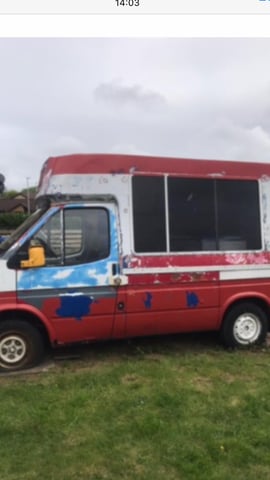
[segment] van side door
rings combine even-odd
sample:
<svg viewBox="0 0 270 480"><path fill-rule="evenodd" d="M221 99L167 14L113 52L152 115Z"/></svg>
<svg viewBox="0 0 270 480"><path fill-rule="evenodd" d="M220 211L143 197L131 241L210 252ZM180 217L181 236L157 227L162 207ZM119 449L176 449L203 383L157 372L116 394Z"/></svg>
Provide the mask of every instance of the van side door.
<svg viewBox="0 0 270 480"><path fill-rule="evenodd" d="M17 263L17 290L18 302L30 304L33 308L41 311L52 323L59 343L110 338L112 334L116 304L117 286L113 286L112 277L114 265L118 265L119 257L118 237L116 217L116 207L112 204L93 205L73 204L60 208L51 216L48 221L32 234L21 248L27 251L30 241L44 246L46 264L42 267L22 269ZM17 255L22 259L22 250Z"/></svg>

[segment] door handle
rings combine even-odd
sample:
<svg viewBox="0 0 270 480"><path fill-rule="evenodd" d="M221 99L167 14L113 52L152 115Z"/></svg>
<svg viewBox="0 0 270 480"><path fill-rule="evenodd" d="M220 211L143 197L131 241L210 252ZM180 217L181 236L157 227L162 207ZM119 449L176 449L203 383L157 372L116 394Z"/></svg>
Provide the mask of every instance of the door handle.
<svg viewBox="0 0 270 480"><path fill-rule="evenodd" d="M117 263L112 263L112 276L116 276L119 272L120 268L119 270L119 264Z"/></svg>
<svg viewBox="0 0 270 480"><path fill-rule="evenodd" d="M110 285L117 286L123 285L127 285L128 283L128 277L125 275L121 275L120 271L120 267L119 263L112 263L111 270L112 274L110 280Z"/></svg>

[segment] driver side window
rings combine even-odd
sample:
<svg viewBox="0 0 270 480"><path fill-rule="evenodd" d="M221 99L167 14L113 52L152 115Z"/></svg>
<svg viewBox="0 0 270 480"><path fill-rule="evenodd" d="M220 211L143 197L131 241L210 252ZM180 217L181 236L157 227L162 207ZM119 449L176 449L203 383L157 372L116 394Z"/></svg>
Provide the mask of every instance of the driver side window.
<svg viewBox="0 0 270 480"><path fill-rule="evenodd" d="M34 235L31 239L27 241L15 255L9 260L8 264L9 268L20 268L20 261L28 258L28 253L29 245L41 245L44 249L46 265L43 268L51 266L58 266L73 265L97 261L105 258L109 256L110 252L109 213L105 208L98 207L86 208L69 208L59 211L48 220Z"/></svg>
<svg viewBox="0 0 270 480"><path fill-rule="evenodd" d="M47 222L33 237L31 241L32 244L40 245L44 248L46 261L46 264L60 264L61 262L62 229L61 228L61 216L62 212L58 211L54 216L50 218Z"/></svg>
<svg viewBox="0 0 270 480"><path fill-rule="evenodd" d="M46 260L46 265L72 265L100 260L109 256L110 245L109 238L109 218L108 211L103 208L71 208L56 213L33 237L33 241L40 244L44 247Z"/></svg>

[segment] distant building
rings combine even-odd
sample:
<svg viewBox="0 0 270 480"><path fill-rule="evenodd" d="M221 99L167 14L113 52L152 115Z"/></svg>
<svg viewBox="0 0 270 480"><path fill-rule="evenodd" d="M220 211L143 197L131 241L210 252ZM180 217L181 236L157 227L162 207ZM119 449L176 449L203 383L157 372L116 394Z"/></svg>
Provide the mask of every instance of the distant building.
<svg viewBox="0 0 270 480"><path fill-rule="evenodd" d="M0 198L0 213L28 213L28 201L27 196L22 193L16 195L12 198ZM35 209L35 201L33 196L30 196L30 200L29 204L30 208L30 212L33 212Z"/></svg>

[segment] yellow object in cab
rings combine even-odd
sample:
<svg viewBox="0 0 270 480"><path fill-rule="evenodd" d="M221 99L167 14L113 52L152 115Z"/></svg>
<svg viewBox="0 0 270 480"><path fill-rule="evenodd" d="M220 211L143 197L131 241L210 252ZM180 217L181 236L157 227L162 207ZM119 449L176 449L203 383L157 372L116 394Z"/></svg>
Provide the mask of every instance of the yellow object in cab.
<svg viewBox="0 0 270 480"><path fill-rule="evenodd" d="M40 267L45 265L45 255L43 246L41 246L33 245L32 247L31 245L28 251L29 256L28 260L25 260L21 261L21 268L25 268Z"/></svg>

